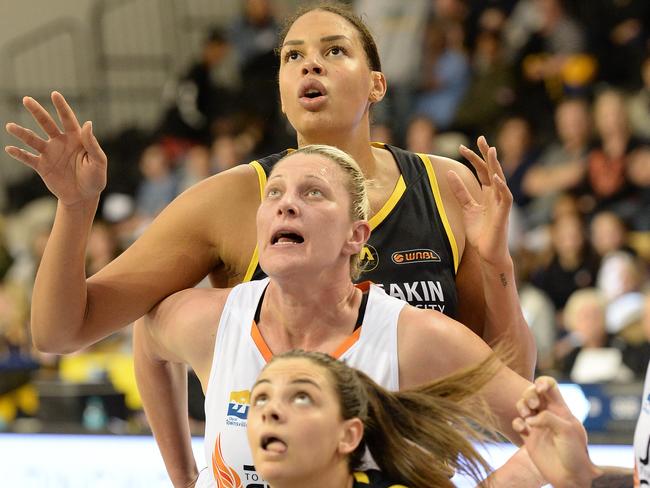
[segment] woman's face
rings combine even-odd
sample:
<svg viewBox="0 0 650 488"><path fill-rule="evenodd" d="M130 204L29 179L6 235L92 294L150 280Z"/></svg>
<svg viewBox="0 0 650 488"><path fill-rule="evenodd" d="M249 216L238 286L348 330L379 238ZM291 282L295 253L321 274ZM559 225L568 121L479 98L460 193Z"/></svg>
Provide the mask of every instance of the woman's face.
<svg viewBox="0 0 650 488"><path fill-rule="evenodd" d="M281 60L279 80L282 109L297 132L306 138L323 137L352 130L362 122L368 123L367 116L370 103L384 97L380 86L381 95L377 99L376 83L379 76L383 82L383 75L370 70L366 54L357 30L347 20L333 13L319 10L313 10L298 18L288 31L281 49Z"/></svg>
<svg viewBox="0 0 650 488"><path fill-rule="evenodd" d="M347 189L346 176L337 164L321 155L299 153L290 156L276 165L267 182L264 198L257 212L257 234L260 265L269 276L276 278L287 276L307 275L316 280L321 273L336 270L348 273L350 256L360 251L363 244L355 244L351 241L356 238L355 230L363 223L353 222L350 216L351 198Z"/></svg>
<svg viewBox="0 0 650 488"><path fill-rule="evenodd" d="M251 406L248 416L247 434L256 469L270 485L285 485L290 482L302 486L311 486L310 479L323 479L326 474L330 474L335 466L347 466L347 457L360 442L359 419L343 420L341 416L339 400L327 370L305 358L288 358L272 362L260 375L251 392Z"/></svg>

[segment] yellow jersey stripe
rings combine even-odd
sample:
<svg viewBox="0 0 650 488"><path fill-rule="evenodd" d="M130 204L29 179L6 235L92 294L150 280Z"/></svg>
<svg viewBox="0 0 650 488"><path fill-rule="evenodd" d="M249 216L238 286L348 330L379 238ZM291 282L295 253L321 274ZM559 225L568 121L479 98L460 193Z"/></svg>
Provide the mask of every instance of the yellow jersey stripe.
<svg viewBox="0 0 650 488"><path fill-rule="evenodd" d="M406 190L405 182L401 174L391 195L380 210L369 220L369 224L372 231L390 214Z"/></svg>
<svg viewBox="0 0 650 488"><path fill-rule="evenodd" d="M452 250L454 265L454 271L457 272L459 263L459 254L456 240L452 230L446 213L433 167L428 155L419 153L418 154L425 166L429 179L435 201Z"/></svg>
<svg viewBox="0 0 650 488"><path fill-rule="evenodd" d="M266 183L267 179L266 174L264 170L258 161L254 161L249 163L255 170L257 174L259 184L260 194L260 203L264 197L264 190ZM243 281L244 282L250 281L257 267L259 259L259 253L257 245L256 246L246 271Z"/></svg>

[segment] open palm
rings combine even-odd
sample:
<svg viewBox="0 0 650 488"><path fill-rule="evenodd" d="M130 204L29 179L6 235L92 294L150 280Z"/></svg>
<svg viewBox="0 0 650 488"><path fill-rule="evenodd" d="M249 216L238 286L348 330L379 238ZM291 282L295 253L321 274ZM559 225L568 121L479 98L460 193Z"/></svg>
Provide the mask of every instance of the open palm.
<svg viewBox="0 0 650 488"><path fill-rule="evenodd" d="M513 199L512 195L505 182L505 177L497 158L496 148L490 147L482 135L478 140L478 145L482 156L467 148L462 147L461 152L475 168L481 185L481 202L477 201L467 189L464 183L456 173L449 171L448 178L451 187L463 211L463 217L467 240L478 252L482 259L489 262L498 260L507 256L508 251L507 246L508 218Z"/></svg>
<svg viewBox="0 0 650 488"><path fill-rule="evenodd" d="M92 132L92 124L87 122L81 127L74 113L62 95L57 92L52 92L52 100L64 131L61 131L52 117L37 101L29 97L23 99L24 105L48 137L47 141L31 130L13 123L6 124L6 130L32 149L36 154L14 146L4 148L9 155L35 169L51 192L65 205L72 205L96 198L106 185L106 177L107 159Z"/></svg>

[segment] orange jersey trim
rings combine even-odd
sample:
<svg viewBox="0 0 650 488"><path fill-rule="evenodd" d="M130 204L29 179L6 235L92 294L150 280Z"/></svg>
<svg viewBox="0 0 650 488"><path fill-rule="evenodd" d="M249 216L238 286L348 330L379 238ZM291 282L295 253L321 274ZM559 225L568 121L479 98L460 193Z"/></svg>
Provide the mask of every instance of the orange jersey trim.
<svg viewBox="0 0 650 488"><path fill-rule="evenodd" d="M261 334L256 322L253 319L251 327L251 337L265 361L268 363L272 358L273 354ZM331 355L335 358L338 359L358 341L361 333L362 327L359 327L339 345ZM364 293L368 292L372 283L371 281L365 281L354 285Z"/></svg>

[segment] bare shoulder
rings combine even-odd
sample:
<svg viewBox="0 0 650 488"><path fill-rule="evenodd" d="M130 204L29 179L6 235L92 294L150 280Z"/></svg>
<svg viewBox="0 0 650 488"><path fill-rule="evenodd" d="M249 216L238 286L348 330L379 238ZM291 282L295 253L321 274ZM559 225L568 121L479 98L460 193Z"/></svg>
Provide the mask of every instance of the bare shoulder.
<svg viewBox="0 0 650 488"><path fill-rule="evenodd" d="M217 213L216 210L221 209L226 210L241 209L241 205L254 204L259 204L260 189L256 172L249 164L242 164L206 179L189 188L172 203L169 207L179 207L181 211L196 211Z"/></svg>
<svg viewBox="0 0 650 488"><path fill-rule="evenodd" d="M172 328L182 327L183 332L187 333L191 330L205 329L208 323L214 323L216 332L216 327L231 289L207 288L191 288L174 293L160 303L147 315L148 322L154 329L154 335L163 334Z"/></svg>
<svg viewBox="0 0 650 488"><path fill-rule="evenodd" d="M450 158L433 155L428 155L431 161L441 188L448 187L447 178L447 171L453 171L463 180L469 191L476 196L479 189L478 181L473 172L465 165L460 162Z"/></svg>

